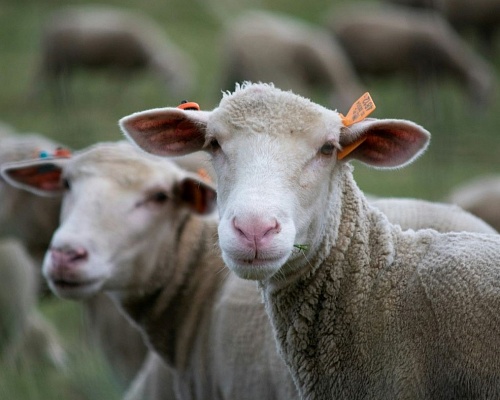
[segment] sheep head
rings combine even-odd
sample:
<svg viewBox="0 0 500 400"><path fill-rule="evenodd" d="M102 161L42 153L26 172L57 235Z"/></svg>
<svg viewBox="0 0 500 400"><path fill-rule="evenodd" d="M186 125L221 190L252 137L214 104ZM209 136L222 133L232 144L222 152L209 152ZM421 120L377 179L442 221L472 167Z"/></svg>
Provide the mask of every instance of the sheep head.
<svg viewBox="0 0 500 400"><path fill-rule="evenodd" d="M301 97L278 89L272 85L247 83L230 93L225 94L218 107L211 111L186 111L175 108L156 109L133 114L120 120L120 125L126 136L146 151L159 155L172 156L202 149L211 154L218 182L219 236L224 262L242 278L261 280L272 277L280 271L282 275L304 266L307 262L295 244L308 244L308 251L313 251L325 228L323 214L326 209L341 206L328 204L335 189L335 178L350 160L357 160L377 168L396 168L410 163L424 151L429 142L430 134L417 124L406 120L365 118L346 127L344 116ZM338 153L354 143L360 144L349 153L339 160Z"/></svg>

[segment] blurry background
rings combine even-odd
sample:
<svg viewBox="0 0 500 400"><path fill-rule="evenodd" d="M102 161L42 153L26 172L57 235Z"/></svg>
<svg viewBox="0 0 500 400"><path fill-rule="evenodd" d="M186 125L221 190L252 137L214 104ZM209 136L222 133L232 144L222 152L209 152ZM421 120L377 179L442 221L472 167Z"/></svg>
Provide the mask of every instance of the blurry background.
<svg viewBox="0 0 500 400"><path fill-rule="evenodd" d="M184 55L169 85L151 67L134 70L76 68L72 70L55 71L52 78L38 72L42 57L43 34L54 24L48 17L62 6L95 4L87 1L29 0L3 0L0 6L0 121L12 126L17 132L37 132L77 150L98 141L119 140L122 136L117 126L118 119L135 111L164 106L175 106L185 99L198 102L202 109L211 109L218 104L222 90L228 90L224 64L223 35L227 25L247 9L258 9L283 13L325 29L332 16L341 21L351 20L343 6L358 4L351 0L309 0L305 2L292 2L285 0L110 0L104 4L136 11L152 19L161 33ZM500 125L499 73L500 69L500 37L493 32L487 41L474 29L465 28L459 34L465 48L484 64L491 75L478 80L481 92L478 96L466 77L468 73L474 74L478 64L463 61L461 76L436 75L432 69L435 62L420 47L412 48L428 68L415 78L400 73L360 75L360 82L370 93L377 107L372 116L378 118L405 118L422 125L432 133L431 145L425 155L411 166L398 171L376 171L357 164L355 174L360 187L368 193L383 196L409 196L434 200L441 200L457 185L472 178L499 173ZM79 304L52 299L41 303L42 311L57 327L69 352L67 368L62 372L45 364L18 363L14 366L0 363L0 399L100 399L120 399L125 385L114 377L99 352L87 341ZM305 94L325 106L335 108L328 92L315 88ZM371 6L379 4L374 0L363 4L353 15L368 15ZM165 49L151 38L151 51L159 56ZM463 58L462 47L452 44L458 64ZM392 50L387 58L400 61L405 56ZM338 112L347 113L348 107L338 105ZM390 35L380 39L389 45ZM472 4L480 8L485 0ZM402 26L411 26L403 19Z"/></svg>

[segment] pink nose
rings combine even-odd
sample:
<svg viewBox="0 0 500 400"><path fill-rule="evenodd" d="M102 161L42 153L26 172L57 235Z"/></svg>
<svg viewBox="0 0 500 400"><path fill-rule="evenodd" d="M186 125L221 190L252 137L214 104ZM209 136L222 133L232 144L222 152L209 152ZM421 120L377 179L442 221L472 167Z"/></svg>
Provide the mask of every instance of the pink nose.
<svg viewBox="0 0 500 400"><path fill-rule="evenodd" d="M233 227L241 239L242 239L253 248L256 248L264 246L273 239L273 237L281 231L281 227L277 219L273 218L267 221L256 218L242 219L240 220L235 217L233 220Z"/></svg>
<svg viewBox="0 0 500 400"><path fill-rule="evenodd" d="M53 264L55 268L67 267L73 267L79 263L79 262L84 261L88 258L88 252L82 247L78 247L74 248L51 248L50 251L51 259Z"/></svg>

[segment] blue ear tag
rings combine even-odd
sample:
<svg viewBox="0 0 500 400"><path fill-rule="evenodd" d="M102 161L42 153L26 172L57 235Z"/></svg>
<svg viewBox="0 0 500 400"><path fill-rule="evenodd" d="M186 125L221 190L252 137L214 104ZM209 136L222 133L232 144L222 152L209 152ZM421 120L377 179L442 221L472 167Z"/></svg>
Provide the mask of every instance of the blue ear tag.
<svg viewBox="0 0 500 400"><path fill-rule="evenodd" d="M71 151L62 147L59 147L55 149L55 150L52 154L47 151L43 150L39 151L38 157L42 159L51 158L70 158L71 156Z"/></svg>

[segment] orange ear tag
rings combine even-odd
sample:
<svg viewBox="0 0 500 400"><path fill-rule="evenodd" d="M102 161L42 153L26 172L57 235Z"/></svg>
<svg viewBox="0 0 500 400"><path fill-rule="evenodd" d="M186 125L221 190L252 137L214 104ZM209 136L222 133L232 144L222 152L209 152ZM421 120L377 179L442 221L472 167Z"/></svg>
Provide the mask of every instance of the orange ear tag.
<svg viewBox="0 0 500 400"><path fill-rule="evenodd" d="M348 127L352 125L357 122L361 121L374 111L376 107L369 93L365 92L352 106L346 116L340 114L341 119L343 124ZM338 152L337 157L340 160L344 158L354 150L366 140L366 137L363 137L345 147L340 151Z"/></svg>
<svg viewBox="0 0 500 400"><path fill-rule="evenodd" d="M207 170L203 168L201 168L197 170L197 174L199 175L201 179L208 183L212 183L212 180Z"/></svg>
<svg viewBox="0 0 500 400"><path fill-rule="evenodd" d="M185 100L181 102L181 103L177 108L185 110L194 110L198 111L200 110L200 106L197 103L193 102L189 102L186 100Z"/></svg>

